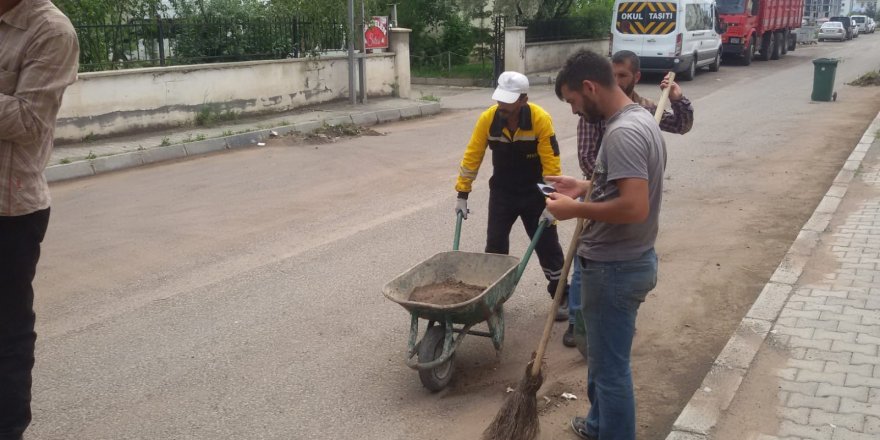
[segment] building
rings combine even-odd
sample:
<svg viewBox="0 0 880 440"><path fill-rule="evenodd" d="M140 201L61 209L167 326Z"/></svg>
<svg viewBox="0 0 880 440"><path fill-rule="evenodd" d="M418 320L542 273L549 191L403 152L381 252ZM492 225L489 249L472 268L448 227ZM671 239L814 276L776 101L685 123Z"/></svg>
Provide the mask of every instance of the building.
<svg viewBox="0 0 880 440"><path fill-rule="evenodd" d="M853 1L860 1L858 0L805 0L805 6L804 17L815 19L829 18L829 17L841 15L842 9L844 5Z"/></svg>
<svg viewBox="0 0 880 440"><path fill-rule="evenodd" d="M842 0L849 4L848 5L847 12L853 14L864 14L870 12L875 12L877 5L877 0Z"/></svg>

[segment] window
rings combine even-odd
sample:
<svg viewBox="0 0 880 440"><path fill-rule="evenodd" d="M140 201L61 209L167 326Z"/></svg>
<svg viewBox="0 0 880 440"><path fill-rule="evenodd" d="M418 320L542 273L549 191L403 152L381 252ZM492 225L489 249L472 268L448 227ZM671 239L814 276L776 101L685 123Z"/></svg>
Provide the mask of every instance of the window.
<svg viewBox="0 0 880 440"><path fill-rule="evenodd" d="M704 24L704 30L710 30L714 28L714 14L715 16L714 6L707 4L702 5Z"/></svg>
<svg viewBox="0 0 880 440"><path fill-rule="evenodd" d="M689 31L700 31L712 29L713 25L712 11L710 5L692 4L687 4L685 12L686 14L686 29Z"/></svg>
<svg viewBox="0 0 880 440"><path fill-rule="evenodd" d="M686 29L689 31L694 31L698 30L701 26L701 21L699 9L699 5L693 4L687 4L685 8L685 12L686 16L685 23Z"/></svg>

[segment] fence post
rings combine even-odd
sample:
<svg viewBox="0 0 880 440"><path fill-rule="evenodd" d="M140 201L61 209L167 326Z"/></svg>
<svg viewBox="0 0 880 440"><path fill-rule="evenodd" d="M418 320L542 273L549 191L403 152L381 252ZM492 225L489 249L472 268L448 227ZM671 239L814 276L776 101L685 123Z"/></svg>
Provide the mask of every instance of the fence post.
<svg viewBox="0 0 880 440"><path fill-rule="evenodd" d="M504 69L508 71L515 71L525 74L529 73L527 69L525 53L526 47L526 27L518 26L511 26L504 29L505 42L504 43Z"/></svg>
<svg viewBox="0 0 880 440"><path fill-rule="evenodd" d="M161 16L157 14L156 18L157 20L159 57L160 65L161 67L165 67L166 63L165 59L164 40L165 40Z"/></svg>
<svg viewBox="0 0 880 440"><path fill-rule="evenodd" d="M291 24L291 43L293 58L299 58L300 54L299 39L298 33L299 29L299 21L298 17L293 17Z"/></svg>

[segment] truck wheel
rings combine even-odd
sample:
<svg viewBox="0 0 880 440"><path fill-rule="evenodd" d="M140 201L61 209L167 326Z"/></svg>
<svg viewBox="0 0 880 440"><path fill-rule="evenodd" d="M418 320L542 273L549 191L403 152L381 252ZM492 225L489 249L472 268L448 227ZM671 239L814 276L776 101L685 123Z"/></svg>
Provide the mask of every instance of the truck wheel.
<svg viewBox="0 0 880 440"><path fill-rule="evenodd" d="M793 52L796 50L797 46L797 34L791 35L793 34L789 33L789 46L788 48L789 52Z"/></svg>
<svg viewBox="0 0 880 440"><path fill-rule="evenodd" d="M687 70L681 74L681 79L684 81L692 81L696 74L696 70L697 56L695 53L694 56Z"/></svg>
<svg viewBox="0 0 880 440"><path fill-rule="evenodd" d="M722 56L722 52L720 48L717 54L714 61L708 68L710 72L718 72L720 69L721 62Z"/></svg>
<svg viewBox="0 0 880 440"><path fill-rule="evenodd" d="M781 48L780 52L781 56L783 56L788 53L789 45L789 40L787 31L783 31L780 35L780 48Z"/></svg>
<svg viewBox="0 0 880 440"><path fill-rule="evenodd" d="M779 33L773 33L771 37L772 41L770 53L770 60L779 60L781 57L781 41L782 39Z"/></svg>
<svg viewBox="0 0 880 440"><path fill-rule="evenodd" d="M766 33L762 36L761 41L760 54L757 58L758 60L765 61L769 60L773 44L773 33Z"/></svg>
<svg viewBox="0 0 880 440"><path fill-rule="evenodd" d="M755 37L753 37L750 42L749 47L743 56L742 61L743 66L749 66L754 58L756 50Z"/></svg>

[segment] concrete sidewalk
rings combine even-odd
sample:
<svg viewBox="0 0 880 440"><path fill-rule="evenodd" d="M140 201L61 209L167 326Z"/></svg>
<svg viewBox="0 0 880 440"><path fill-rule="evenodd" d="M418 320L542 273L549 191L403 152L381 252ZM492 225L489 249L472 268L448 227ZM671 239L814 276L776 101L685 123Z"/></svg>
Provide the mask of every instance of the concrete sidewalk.
<svg viewBox="0 0 880 440"><path fill-rule="evenodd" d="M730 439L787 439L854 440L880 439L880 271L880 118L880 114L870 126L761 294L676 422L667 440Z"/></svg>
<svg viewBox="0 0 880 440"><path fill-rule="evenodd" d="M346 102L334 102L286 113L221 122L208 126L149 131L141 134L97 140L84 139L82 143L56 146L46 172L47 179L51 182L88 176L170 160L185 158L224 150L254 146L269 137L273 131L281 136L292 132L309 133L325 125L351 124L366 126L437 114L442 110L439 102L393 98L376 98L369 100L367 104L352 105Z"/></svg>

